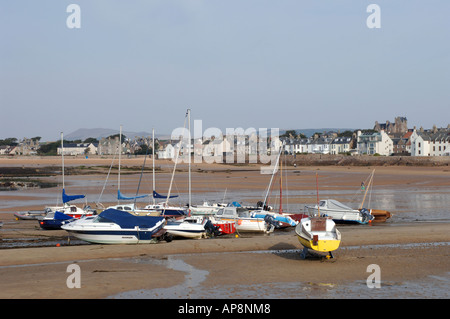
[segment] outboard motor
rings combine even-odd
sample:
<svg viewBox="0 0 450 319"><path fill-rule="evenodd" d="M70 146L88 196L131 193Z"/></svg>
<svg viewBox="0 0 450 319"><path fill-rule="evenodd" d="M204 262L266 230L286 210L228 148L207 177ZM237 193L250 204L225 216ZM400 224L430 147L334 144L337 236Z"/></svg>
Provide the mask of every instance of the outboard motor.
<svg viewBox="0 0 450 319"><path fill-rule="evenodd" d="M214 226L210 220L207 220L204 226L205 229L207 233L211 236L216 236L220 235L219 227L218 226Z"/></svg>
<svg viewBox="0 0 450 319"><path fill-rule="evenodd" d="M363 218L363 222L366 223L371 221L375 218L374 217L367 209L363 208L360 211Z"/></svg>
<svg viewBox="0 0 450 319"><path fill-rule="evenodd" d="M265 223L266 221L267 227L267 231L274 228L280 228L279 224L274 218L274 217L268 214L267 213L265 217L264 218Z"/></svg>

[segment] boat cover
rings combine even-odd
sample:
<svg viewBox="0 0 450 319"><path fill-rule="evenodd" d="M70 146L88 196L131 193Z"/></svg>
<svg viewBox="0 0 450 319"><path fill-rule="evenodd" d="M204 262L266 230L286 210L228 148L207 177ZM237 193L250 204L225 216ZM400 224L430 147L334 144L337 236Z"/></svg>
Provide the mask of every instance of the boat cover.
<svg viewBox="0 0 450 319"><path fill-rule="evenodd" d="M331 199L323 202L325 202L325 204L324 205L320 205L320 207L323 207L332 210L336 209L341 210L353 210L353 209L347 206L336 200Z"/></svg>
<svg viewBox="0 0 450 319"><path fill-rule="evenodd" d="M62 197L63 203L66 203L73 200L83 198L86 196L84 195L67 195L65 191L65 189L63 189L62 193Z"/></svg>
<svg viewBox="0 0 450 319"><path fill-rule="evenodd" d="M167 197L168 196L161 195L159 194L155 191L153 191L153 198L157 198L166 199ZM173 196L168 197L170 198L175 198L179 196L177 195L173 195Z"/></svg>
<svg viewBox="0 0 450 319"><path fill-rule="evenodd" d="M56 220L67 220L75 218L64 213L57 211L55 211L53 219Z"/></svg>
<svg viewBox="0 0 450 319"><path fill-rule="evenodd" d="M147 197L148 195L133 196L133 197L124 196L120 191L121 190L118 190L118 194L117 198L123 200L132 200L134 199Z"/></svg>
<svg viewBox="0 0 450 319"><path fill-rule="evenodd" d="M136 225L140 228L152 228L159 225L157 224L163 225L164 217L154 216L139 216L133 215L127 212L122 211L110 208L111 209L107 209L99 214L99 217L106 220L117 224L123 229L134 229Z"/></svg>

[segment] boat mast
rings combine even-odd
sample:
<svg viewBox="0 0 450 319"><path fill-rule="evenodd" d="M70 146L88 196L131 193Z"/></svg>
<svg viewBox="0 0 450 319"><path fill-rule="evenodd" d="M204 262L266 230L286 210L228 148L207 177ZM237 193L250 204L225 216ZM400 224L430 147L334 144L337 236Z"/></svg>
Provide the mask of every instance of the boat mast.
<svg viewBox="0 0 450 319"><path fill-rule="evenodd" d="M275 163L271 178L269 184L264 201L262 209L263 210L266 205L268 196L272 183L275 172L278 166L279 161L280 157L283 148L283 144L280 148L276 163Z"/></svg>
<svg viewBox="0 0 450 319"><path fill-rule="evenodd" d="M374 169L371 174L371 176L367 187L364 195L363 200L361 204L359 209L361 210L363 207L364 202L368 191L372 182L375 170L376 169Z"/></svg>
<svg viewBox="0 0 450 319"><path fill-rule="evenodd" d="M119 140L119 156L118 173L118 193L119 195L120 187L120 174L121 162L122 144L121 139L122 141L122 125L120 125ZM120 203L119 196L118 197L118 204Z"/></svg>
<svg viewBox="0 0 450 319"><path fill-rule="evenodd" d="M188 132L189 130L188 136L189 140L188 145L188 161L189 165L188 174L188 183L189 199L188 201L189 205L189 214L191 210L191 132L190 113L190 109L187 110L188 120Z"/></svg>
<svg viewBox="0 0 450 319"><path fill-rule="evenodd" d="M282 204L282 161L280 161L280 199L279 214L282 214L283 213Z"/></svg>
<svg viewBox="0 0 450 319"><path fill-rule="evenodd" d="M63 132L61 132L61 147L62 163L62 178L63 190L65 189L65 185L64 170L65 170L64 167L64 154L63 137Z"/></svg>
<svg viewBox="0 0 450 319"><path fill-rule="evenodd" d="M152 155L153 165L152 169L153 175L152 173L153 179L153 191L155 191L155 141L154 132L154 128L152 128ZM155 197L153 193L152 192L153 201L153 205L155 205Z"/></svg>
<svg viewBox="0 0 450 319"><path fill-rule="evenodd" d="M168 204L168 201L170 197L171 191L172 186L175 172L176 172L176 168L180 151L181 149L182 140L180 138L179 145L180 145L176 151L175 158L175 162L174 166L170 183L167 198L166 196L166 200L164 208L162 215L165 215L165 211ZM184 129L186 128L186 119L187 113L185 116Z"/></svg>
<svg viewBox="0 0 450 319"><path fill-rule="evenodd" d="M320 213L319 198L318 180L318 174L316 171L316 184L317 200L318 216L319 217L320 217Z"/></svg>

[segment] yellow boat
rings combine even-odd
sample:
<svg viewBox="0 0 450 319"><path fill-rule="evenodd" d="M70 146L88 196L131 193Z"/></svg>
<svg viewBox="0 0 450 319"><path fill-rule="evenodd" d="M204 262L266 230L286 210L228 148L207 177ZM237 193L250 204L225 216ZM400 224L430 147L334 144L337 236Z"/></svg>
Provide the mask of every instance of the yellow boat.
<svg viewBox="0 0 450 319"><path fill-rule="evenodd" d="M302 258L305 258L307 253L308 249L319 252L324 252L328 253L327 258L333 257L331 252L339 248L341 240L341 235L332 219L328 217L309 217L301 219L295 229L299 241L304 247L302 254Z"/></svg>

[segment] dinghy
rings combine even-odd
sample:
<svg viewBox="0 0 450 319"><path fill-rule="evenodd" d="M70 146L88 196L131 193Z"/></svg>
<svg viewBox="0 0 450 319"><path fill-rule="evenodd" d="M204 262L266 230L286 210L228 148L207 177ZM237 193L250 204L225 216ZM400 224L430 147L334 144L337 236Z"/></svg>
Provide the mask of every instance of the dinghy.
<svg viewBox="0 0 450 319"><path fill-rule="evenodd" d="M123 211L112 209L108 209L94 217L89 217L81 218L60 227L65 230L71 235L88 242L104 244L143 244L156 242L162 239L170 241L171 237L167 235L163 227L165 223L165 218L157 216L137 216Z"/></svg>
<svg viewBox="0 0 450 319"><path fill-rule="evenodd" d="M43 209L45 210L37 210L23 211L15 212L14 215L16 218L16 220L39 220L44 218L49 211L48 209Z"/></svg>

